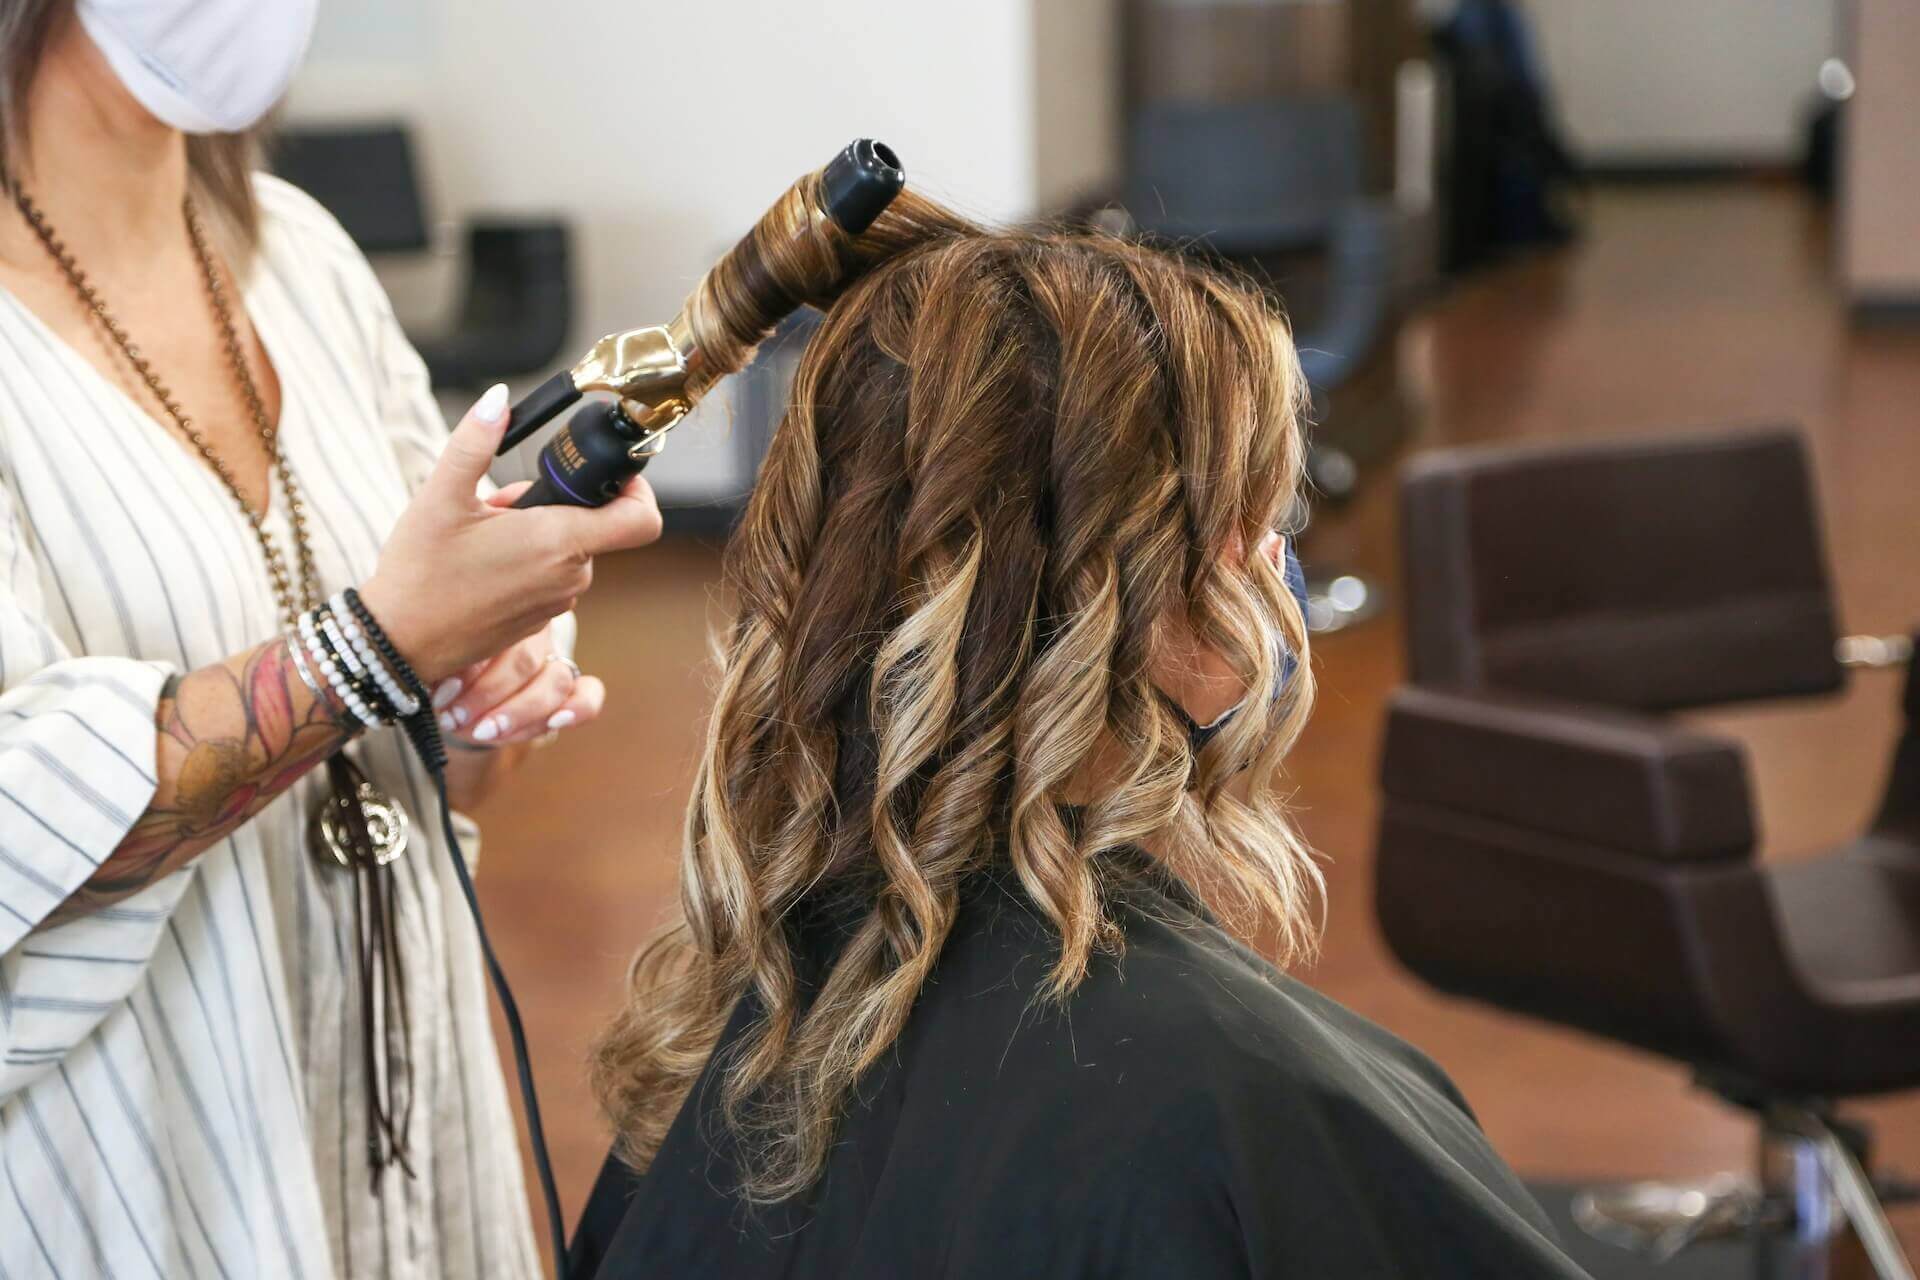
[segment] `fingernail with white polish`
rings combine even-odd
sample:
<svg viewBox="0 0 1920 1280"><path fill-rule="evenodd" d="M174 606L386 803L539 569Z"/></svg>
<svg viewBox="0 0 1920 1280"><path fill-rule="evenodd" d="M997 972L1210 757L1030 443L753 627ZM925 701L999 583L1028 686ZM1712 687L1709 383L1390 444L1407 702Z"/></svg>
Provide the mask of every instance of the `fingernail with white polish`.
<svg viewBox="0 0 1920 1280"><path fill-rule="evenodd" d="M558 730L566 727L574 723L576 716L572 710L562 710L553 714L546 723L549 730Z"/></svg>
<svg viewBox="0 0 1920 1280"><path fill-rule="evenodd" d="M498 422L507 409L508 390L505 384L496 383L478 400L471 411L476 420L489 425Z"/></svg>
<svg viewBox="0 0 1920 1280"><path fill-rule="evenodd" d="M438 718L438 725L443 732L452 732L458 725L453 715L443 712Z"/></svg>
<svg viewBox="0 0 1920 1280"><path fill-rule="evenodd" d="M457 697L464 687L463 681L456 676L443 681L433 692L432 705L435 710L442 710Z"/></svg>
<svg viewBox="0 0 1920 1280"><path fill-rule="evenodd" d="M490 742L506 727L504 717L492 717L478 724L472 735L475 740L481 742Z"/></svg>
<svg viewBox="0 0 1920 1280"><path fill-rule="evenodd" d="M454 707L451 712L455 727L464 727L471 715L466 707Z"/></svg>

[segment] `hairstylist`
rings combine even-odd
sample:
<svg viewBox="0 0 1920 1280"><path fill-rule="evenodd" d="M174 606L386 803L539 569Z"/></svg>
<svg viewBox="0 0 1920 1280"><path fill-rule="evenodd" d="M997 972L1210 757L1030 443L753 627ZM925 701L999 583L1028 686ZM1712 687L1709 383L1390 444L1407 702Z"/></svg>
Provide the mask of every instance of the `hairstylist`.
<svg viewBox="0 0 1920 1280"><path fill-rule="evenodd" d="M368 266L334 221L300 192L252 172L249 132L288 85L314 23L314 0L4 0L0 14L0 762L0 1274L15 1276L519 1277L537 1275L515 1135L491 1034L476 939L439 836L429 781L389 719L428 688L449 729L456 805L494 787L531 739L595 715L604 689L573 666L554 623L588 585L591 556L655 539L660 515L642 483L603 510L508 511L482 480L506 416L504 388L488 392L448 437L423 374ZM356 805L368 822L329 842L312 817Z"/></svg>

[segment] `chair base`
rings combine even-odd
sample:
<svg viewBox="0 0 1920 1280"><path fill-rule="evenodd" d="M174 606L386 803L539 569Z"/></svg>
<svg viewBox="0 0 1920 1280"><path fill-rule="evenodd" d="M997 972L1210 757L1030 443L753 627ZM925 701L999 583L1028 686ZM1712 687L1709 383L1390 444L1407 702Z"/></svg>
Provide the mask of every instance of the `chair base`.
<svg viewBox="0 0 1920 1280"><path fill-rule="evenodd" d="M1799 1246L1784 1232L1756 1230L1745 1234L1696 1241L1667 1263L1654 1263L1646 1254L1599 1240L1587 1234L1575 1221L1571 1206L1582 1190L1572 1185L1529 1182L1528 1186L1551 1220L1563 1250L1594 1280L1802 1280L1806 1276L1832 1275L1819 1270L1826 1249Z"/></svg>
<svg viewBox="0 0 1920 1280"><path fill-rule="evenodd" d="M1701 1273L1801 1280L1914 1280L1915 1274L1886 1217L1883 1205L1916 1198L1914 1187L1874 1183L1865 1170L1865 1132L1807 1107L1773 1104L1762 1113L1759 1179L1724 1174L1696 1184L1643 1183L1579 1191L1568 1202L1568 1217L1586 1235L1637 1255L1642 1266L1660 1268L1659 1275L1691 1275L1691 1271L1670 1272L1665 1265L1681 1255L1720 1242L1747 1244L1748 1268Z"/></svg>

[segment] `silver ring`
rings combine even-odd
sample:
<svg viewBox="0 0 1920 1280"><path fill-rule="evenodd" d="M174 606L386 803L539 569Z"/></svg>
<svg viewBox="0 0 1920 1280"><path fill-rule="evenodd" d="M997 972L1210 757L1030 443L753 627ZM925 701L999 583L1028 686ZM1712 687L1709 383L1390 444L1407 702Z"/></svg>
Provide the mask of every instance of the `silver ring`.
<svg viewBox="0 0 1920 1280"><path fill-rule="evenodd" d="M548 654L543 661L550 662L560 662L566 665L571 672L574 683L577 683L583 674L581 667L571 658L556 652Z"/></svg>

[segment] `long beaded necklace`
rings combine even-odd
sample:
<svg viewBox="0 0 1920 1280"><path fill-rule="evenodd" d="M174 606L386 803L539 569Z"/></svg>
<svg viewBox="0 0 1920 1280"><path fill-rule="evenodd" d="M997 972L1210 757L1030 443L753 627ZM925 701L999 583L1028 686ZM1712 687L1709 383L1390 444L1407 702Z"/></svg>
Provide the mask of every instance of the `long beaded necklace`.
<svg viewBox="0 0 1920 1280"><path fill-rule="evenodd" d="M348 867L355 873L363 1020L371 1120L370 1161L376 1176L390 1159L407 1168L405 1139L412 1094L405 1050L409 1021L392 904L392 862L405 851L408 835L404 811L377 790L340 749L325 762L330 792L309 826L309 842L321 863ZM285 499L298 569L298 585L266 523L267 515L248 501L229 466L193 422L115 317L35 202L14 183L15 203L80 300L178 430L220 481L247 520L259 546L288 636L296 635L301 616L321 602L303 497L244 355L226 292L191 197L182 202L186 228L219 326L224 352ZM396 1032L402 1047L396 1055L390 1045ZM405 1077L404 1103L395 1101Z"/></svg>
<svg viewBox="0 0 1920 1280"><path fill-rule="evenodd" d="M300 611L314 606L320 599L307 528L304 502L242 351L222 284L191 199L185 205L186 227L220 326L224 351L241 390L257 434L267 450L287 503L300 574L298 596L281 550L266 527L266 514L254 508L240 489L231 469L181 407L138 347L115 318L35 202L16 187L15 202L90 314L100 325L187 442L215 474L248 521L261 550L285 624L292 628Z"/></svg>

